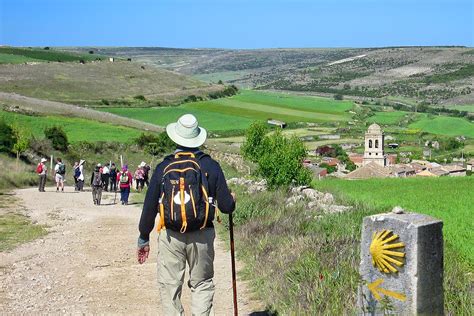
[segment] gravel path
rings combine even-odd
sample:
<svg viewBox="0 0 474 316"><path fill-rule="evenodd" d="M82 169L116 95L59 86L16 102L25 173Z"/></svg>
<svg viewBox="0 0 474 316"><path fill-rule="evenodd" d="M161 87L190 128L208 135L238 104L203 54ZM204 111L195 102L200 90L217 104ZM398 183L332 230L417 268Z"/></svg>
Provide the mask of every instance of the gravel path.
<svg viewBox="0 0 474 316"><path fill-rule="evenodd" d="M77 314L81 313L94 314L161 314L156 275L156 232L152 233L152 253L148 261L143 265L137 264L135 253L136 249L137 229L140 213L140 205L132 206L113 205L113 195L105 193L102 206L94 207L90 192L75 193L72 188L66 188L66 193L56 193L53 188L47 188L47 193L40 193L35 189L19 190L15 192L34 221L47 225L50 233L43 238L20 246L9 252L0 252L0 314L43 314L60 313ZM216 241L215 275L216 293L214 302L216 315L232 315L232 290L229 252L225 251L221 241ZM248 300L249 294L244 283L238 282L240 315L250 314L253 304ZM188 308L190 299L190 290L184 285L183 304ZM191 315L187 309L186 314Z"/></svg>

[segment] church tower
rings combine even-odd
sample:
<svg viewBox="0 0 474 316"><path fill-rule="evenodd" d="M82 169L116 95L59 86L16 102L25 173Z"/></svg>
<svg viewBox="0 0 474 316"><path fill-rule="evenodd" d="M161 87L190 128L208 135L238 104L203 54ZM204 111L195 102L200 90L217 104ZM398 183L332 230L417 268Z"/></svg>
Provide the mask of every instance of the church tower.
<svg viewBox="0 0 474 316"><path fill-rule="evenodd" d="M380 127L380 126L374 123L375 124L370 125L365 135L365 148L363 161L363 165L366 165L372 162L376 163L383 167L387 166L386 165L386 160L384 154L384 136L383 132Z"/></svg>

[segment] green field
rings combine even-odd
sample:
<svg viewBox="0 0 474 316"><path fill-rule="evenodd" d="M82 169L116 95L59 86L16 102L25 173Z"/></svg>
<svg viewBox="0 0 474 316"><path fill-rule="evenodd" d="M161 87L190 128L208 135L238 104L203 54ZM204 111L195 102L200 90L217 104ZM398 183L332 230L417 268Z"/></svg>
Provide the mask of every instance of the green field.
<svg viewBox="0 0 474 316"><path fill-rule="evenodd" d="M46 127L57 126L61 126L66 132L70 142L89 141L89 142L102 141L114 141L128 143L141 134L141 131L130 128L89 120L77 118L73 118L54 116L31 116L3 111L0 110L0 118L11 124L17 124L30 130L35 137L40 138L45 137L43 132Z"/></svg>
<svg viewBox="0 0 474 316"><path fill-rule="evenodd" d="M371 123L375 123L383 125L395 125L399 123L409 112L399 111L395 111L391 112L377 112L372 116L367 119L367 122Z"/></svg>
<svg viewBox="0 0 474 316"><path fill-rule="evenodd" d="M429 117L426 114L425 117L409 125L409 128L415 129L419 129L426 132L433 134L452 136L460 136L462 135L467 137L474 138L474 124L468 121L467 119L451 117L443 116L437 116L433 118Z"/></svg>
<svg viewBox="0 0 474 316"><path fill-rule="evenodd" d="M455 109L461 111L465 111L469 112L474 113L474 105L456 105L452 106L448 106L445 108L450 109Z"/></svg>
<svg viewBox="0 0 474 316"><path fill-rule="evenodd" d="M12 63L37 62L45 62L50 61L55 62L59 61L64 62L81 61L79 60L89 61L94 60L97 58L103 58L105 57L92 54L79 54L67 52L59 51L51 49L46 50L42 48L26 48L4 47L0 47L0 64L5 63Z"/></svg>
<svg viewBox="0 0 474 316"><path fill-rule="evenodd" d="M4 53L0 53L0 64L18 64L28 62L43 62L43 60L33 58L20 55L8 54Z"/></svg>
<svg viewBox="0 0 474 316"><path fill-rule="evenodd" d="M174 121L182 114L189 113L195 114L202 126L214 132L230 130L241 130L247 128L255 120L266 120L270 118L282 120L286 122L322 122L345 121L349 119L349 114L345 112L352 107L352 102L338 101L316 97L290 96L284 94L252 91L243 91L238 95L228 98L184 104L178 107L144 108L107 108L102 110L119 115L128 117L163 126Z"/></svg>
<svg viewBox="0 0 474 316"><path fill-rule="evenodd" d="M382 212L387 211L398 205L408 210L430 215L444 221L444 238L447 244L452 247L465 258L467 262L474 263L474 226L471 220L474 202L474 194L472 194L474 186L474 177L455 178L451 177L443 177L445 178L427 179L416 178L406 179L375 179L360 181L334 180L314 182L318 190L333 192L344 200L352 204L364 205L374 208L378 208Z"/></svg>

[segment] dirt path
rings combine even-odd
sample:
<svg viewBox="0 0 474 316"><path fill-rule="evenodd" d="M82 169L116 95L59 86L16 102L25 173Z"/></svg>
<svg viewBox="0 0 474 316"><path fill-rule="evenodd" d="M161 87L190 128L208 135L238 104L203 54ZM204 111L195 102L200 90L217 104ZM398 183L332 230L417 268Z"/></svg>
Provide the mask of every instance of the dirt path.
<svg viewBox="0 0 474 316"><path fill-rule="evenodd" d="M0 314L47 314L51 313L124 314L161 314L156 273L156 232L152 233L151 240L152 255L144 265L139 265L135 258L138 220L141 212L140 207L113 205L113 194L105 194L103 202L109 205L93 206L90 192L75 193L72 188L66 188L66 193L55 193L52 188L47 188L47 192L42 194L35 189L18 190L16 193L34 221L48 225L50 233L43 238L23 245L9 252L0 253ZM221 242L217 240L216 245L215 276L216 292L214 303L216 315L232 315L232 293L230 261L230 254L225 251ZM239 308L242 315L249 314L251 309L245 284L240 282L238 286L239 290ZM185 306L189 306L190 290L184 285L183 302ZM186 315L190 314L187 308Z"/></svg>

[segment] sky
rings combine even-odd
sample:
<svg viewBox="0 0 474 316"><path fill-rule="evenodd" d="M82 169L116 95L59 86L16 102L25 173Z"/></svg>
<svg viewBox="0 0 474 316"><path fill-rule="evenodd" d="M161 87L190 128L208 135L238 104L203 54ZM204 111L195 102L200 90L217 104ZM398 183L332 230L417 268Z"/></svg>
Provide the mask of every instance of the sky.
<svg viewBox="0 0 474 316"><path fill-rule="evenodd" d="M0 0L0 45L23 46L148 46L194 48L246 48L363 47L453 45L474 46L474 0L233 0L52 0Z"/></svg>

